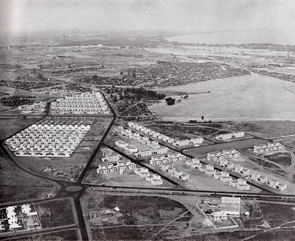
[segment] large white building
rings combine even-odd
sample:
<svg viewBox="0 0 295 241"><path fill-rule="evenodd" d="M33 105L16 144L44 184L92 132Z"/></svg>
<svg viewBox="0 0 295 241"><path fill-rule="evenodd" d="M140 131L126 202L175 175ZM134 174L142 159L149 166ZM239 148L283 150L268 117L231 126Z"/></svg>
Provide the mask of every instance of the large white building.
<svg viewBox="0 0 295 241"><path fill-rule="evenodd" d="M232 215L239 216L241 211L241 198L231 197L221 197L221 210L227 214L228 215Z"/></svg>
<svg viewBox="0 0 295 241"><path fill-rule="evenodd" d="M240 138L244 137L245 133L243 132L231 132L233 133L228 133L220 134L215 137L215 139L220 140L224 140L222 141L229 140L235 138Z"/></svg>

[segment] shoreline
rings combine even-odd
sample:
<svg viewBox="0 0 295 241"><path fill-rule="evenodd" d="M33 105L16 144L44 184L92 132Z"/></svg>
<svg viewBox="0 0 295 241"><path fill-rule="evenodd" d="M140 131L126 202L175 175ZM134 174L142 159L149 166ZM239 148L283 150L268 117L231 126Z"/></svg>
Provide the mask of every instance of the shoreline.
<svg viewBox="0 0 295 241"><path fill-rule="evenodd" d="M210 80L203 82L192 83L183 85L164 88L158 91L169 93L177 98L175 93L194 92L205 92L210 91L210 93L204 94L192 94L186 99L173 105L169 106L163 100L156 104L149 106L150 111L156 114L160 118L164 120L186 121L193 120L201 121L201 116L205 117L204 121L229 121L233 120L238 121L295 121L295 112L290 104L295 102L295 96L293 92L295 91L295 83L256 74L251 75Z"/></svg>

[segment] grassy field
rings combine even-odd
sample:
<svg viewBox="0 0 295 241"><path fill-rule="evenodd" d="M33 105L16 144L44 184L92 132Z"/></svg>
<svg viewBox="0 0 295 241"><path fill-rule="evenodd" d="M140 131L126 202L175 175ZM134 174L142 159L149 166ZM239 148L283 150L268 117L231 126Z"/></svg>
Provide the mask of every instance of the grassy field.
<svg viewBox="0 0 295 241"><path fill-rule="evenodd" d="M39 198L46 198L48 195L53 196L55 195L59 188L59 185L50 181L35 177L22 171L19 169L9 161L3 158L0 158L0 201L3 202L22 201L20 200Z"/></svg>
<svg viewBox="0 0 295 241"><path fill-rule="evenodd" d="M284 166L290 166L292 163L292 159L290 154L288 153L275 153L277 154L267 155L263 156L271 161Z"/></svg>
<svg viewBox="0 0 295 241"><path fill-rule="evenodd" d="M189 148L184 151L187 154L194 156L200 156L205 155L210 152L220 151L228 149L235 149L239 150L253 147L255 145L267 143L267 141L253 138L253 139L238 140L238 141L224 143L213 145L204 146L193 148Z"/></svg>
<svg viewBox="0 0 295 241"><path fill-rule="evenodd" d="M44 202L36 203L35 206L39 216L42 227L43 228L47 228L58 227L60 226L73 224L76 222L73 213L73 207L71 201L68 199L60 199L58 200L46 201Z"/></svg>
<svg viewBox="0 0 295 241"><path fill-rule="evenodd" d="M1 116L0 119L0 139L5 139L14 134L31 125L39 120L39 118L28 118L24 119L20 117L9 117Z"/></svg>
<svg viewBox="0 0 295 241"><path fill-rule="evenodd" d="M294 134L295 125L295 121L250 121L248 122L235 122L227 123L226 128L227 128L232 131L244 131L252 133L258 136L265 137L278 137L280 136Z"/></svg>
<svg viewBox="0 0 295 241"><path fill-rule="evenodd" d="M29 237L25 238L13 238L10 240L25 241L67 241L76 241L80 240L79 235L79 231L75 229L67 229L66 231L54 232L33 235Z"/></svg>
<svg viewBox="0 0 295 241"><path fill-rule="evenodd" d="M110 195L103 195L94 191L88 191L89 194L82 196L86 214L89 211L111 210L115 207L120 207L120 217L118 217L116 222L111 222L111 219L104 221L99 225L91 224L91 232L94 240L149 240L153 238L159 238L163 235L166 237L170 236L170 237L187 229L193 217L192 213L185 206L179 202L165 197L149 195L144 196L131 194L127 196L118 194Z"/></svg>

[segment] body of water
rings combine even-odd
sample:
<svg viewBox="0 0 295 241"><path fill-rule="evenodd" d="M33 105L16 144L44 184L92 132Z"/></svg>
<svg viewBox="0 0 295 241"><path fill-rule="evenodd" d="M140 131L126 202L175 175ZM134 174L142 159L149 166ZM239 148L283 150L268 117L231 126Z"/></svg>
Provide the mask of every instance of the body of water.
<svg viewBox="0 0 295 241"><path fill-rule="evenodd" d="M205 116L205 120L291 120L295 121L295 83L284 81L256 74L242 76L219 79L178 86L168 87L161 90L172 92L170 91L197 92L210 91L210 94L190 94L188 99L181 99L181 102L176 102L175 105L168 106L164 100L157 104L150 106L150 110L167 120L184 121L192 119L201 120L201 116ZM180 96L174 96L179 100Z"/></svg>
<svg viewBox="0 0 295 241"><path fill-rule="evenodd" d="M265 43L277 44L290 45L295 45L295 29L285 29L281 30L259 30L243 31L221 32L213 32L193 34L179 35L167 38L168 41L175 41L180 42L202 44L202 43L209 44L234 44Z"/></svg>

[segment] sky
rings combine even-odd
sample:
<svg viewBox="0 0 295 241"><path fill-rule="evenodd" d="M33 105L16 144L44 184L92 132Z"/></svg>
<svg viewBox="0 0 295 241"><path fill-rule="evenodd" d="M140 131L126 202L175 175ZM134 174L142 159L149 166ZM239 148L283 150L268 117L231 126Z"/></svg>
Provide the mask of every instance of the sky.
<svg viewBox="0 0 295 241"><path fill-rule="evenodd" d="M65 31L70 30L95 31L167 31L195 33L199 32L274 29L289 29L291 34L295 35L295 0L0 0L0 31L14 33L37 31Z"/></svg>

